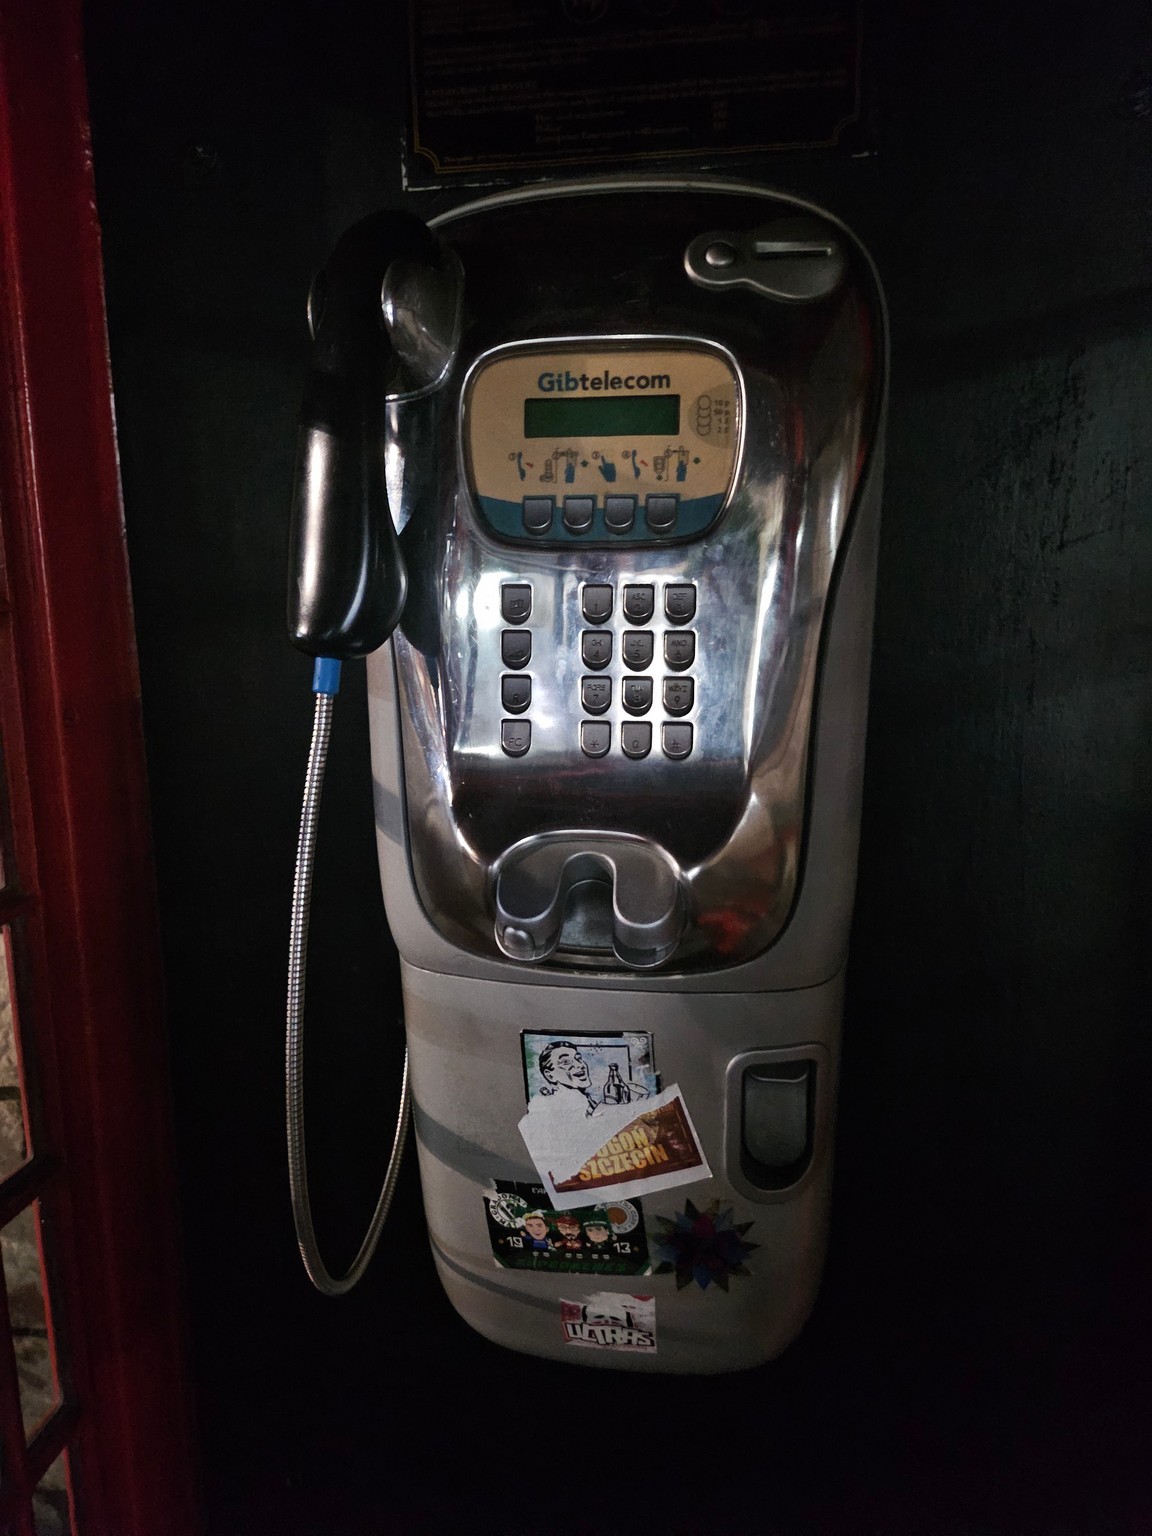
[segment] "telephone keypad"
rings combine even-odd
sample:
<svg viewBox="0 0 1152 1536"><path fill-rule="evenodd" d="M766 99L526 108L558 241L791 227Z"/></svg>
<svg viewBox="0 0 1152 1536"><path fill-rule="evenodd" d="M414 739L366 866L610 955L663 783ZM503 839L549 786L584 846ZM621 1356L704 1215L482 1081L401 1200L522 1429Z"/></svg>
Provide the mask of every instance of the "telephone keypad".
<svg viewBox="0 0 1152 1536"><path fill-rule="evenodd" d="M654 612L654 588L650 585L627 585L624 590L623 613L630 623L642 625L650 621Z"/></svg>
<svg viewBox="0 0 1152 1536"><path fill-rule="evenodd" d="M532 658L532 636L529 630L505 630L501 636L501 654L504 665L517 670L526 666Z"/></svg>
<svg viewBox="0 0 1152 1536"><path fill-rule="evenodd" d="M610 707L612 694L612 683L610 678L602 677L584 677L581 683L581 705L589 714L601 714Z"/></svg>
<svg viewBox="0 0 1152 1536"><path fill-rule="evenodd" d="M611 741L611 726L608 722L592 721L581 722L580 733L581 748L585 755L592 758L601 758L609 752Z"/></svg>
<svg viewBox="0 0 1152 1536"><path fill-rule="evenodd" d="M612 654L613 636L611 631L584 631L581 636L581 654L584 665L597 670L607 666L611 659Z"/></svg>
<svg viewBox="0 0 1152 1536"><path fill-rule="evenodd" d="M696 591L694 585L682 584L671 584L664 587L664 602L665 614L669 621L676 624L687 623L694 617L696 610Z"/></svg>
<svg viewBox="0 0 1152 1536"><path fill-rule="evenodd" d="M626 631L623 637L622 646L623 659L626 666L633 670L642 670L651 664L654 644L652 631Z"/></svg>
<svg viewBox="0 0 1152 1536"><path fill-rule="evenodd" d="M523 719L502 720L501 729L501 743L505 754L514 757L521 757L527 753L531 744L531 722Z"/></svg>
<svg viewBox="0 0 1152 1536"><path fill-rule="evenodd" d="M554 511L554 498L550 496L530 496L522 499L522 518L525 531L534 534L545 534L551 529Z"/></svg>
<svg viewBox="0 0 1152 1536"><path fill-rule="evenodd" d="M655 724L635 717L648 715L657 702L666 718L660 722L660 745L665 758L676 762L690 757L694 748L694 725L684 718L695 708L695 679L682 675L696 660L697 636L692 630L669 628L662 635L663 659L670 671L681 675L663 677L658 698L652 676L622 676L618 702L628 717L620 723L620 752L629 759L640 760L652 753ZM613 678L603 673L613 660L614 631L606 626L614 612L616 593L613 583L588 582L580 590L580 613L585 624L598 626L580 632L580 654L583 664L597 675L580 678L579 706L586 715L605 716L614 702ZM512 628L501 631L501 658L511 671L501 678L500 702L508 718L501 720L501 746L506 755L518 759L531 751L532 724L525 716L533 700L533 680L522 672L533 658L533 636L528 628ZM626 623L647 624L656 614L656 584L627 582L621 591L621 610ZM643 672L652 665L656 638L651 629L624 629L621 638L622 661L630 673ZM694 583L666 583L662 589L665 621L676 626L687 624L696 616L697 595ZM533 583L510 581L501 584L500 609L504 623L524 625L533 613ZM579 737L582 754L594 760L608 756L612 746L612 722L599 718L581 720ZM530 500L553 502L551 498L525 498L525 508Z"/></svg>
<svg viewBox="0 0 1152 1536"><path fill-rule="evenodd" d="M690 678L665 678L663 685L663 697L664 709L669 715L680 716L687 714L692 708L694 701L694 681Z"/></svg>
<svg viewBox="0 0 1152 1536"><path fill-rule="evenodd" d="M647 756L651 750L652 736L652 727L650 723L638 721L623 722L621 729L621 744L624 754L631 759L641 759Z"/></svg>
<svg viewBox="0 0 1152 1536"><path fill-rule="evenodd" d="M582 611L584 619L590 623L603 623L611 616L613 605L613 589L610 585L590 584L583 587L582 598Z"/></svg>
<svg viewBox="0 0 1152 1536"><path fill-rule="evenodd" d="M622 701L624 709L631 715L645 714L651 707L653 696L653 683L650 677L624 679L622 687Z"/></svg>
<svg viewBox="0 0 1152 1536"><path fill-rule="evenodd" d="M501 611L504 621L509 624L520 625L527 623L531 615L532 607L532 586L526 583L503 584L501 591Z"/></svg>
<svg viewBox="0 0 1152 1536"><path fill-rule="evenodd" d="M669 631L664 634L663 650L665 663L670 669L681 671L691 666L695 658L696 638L694 632L676 631Z"/></svg>
<svg viewBox="0 0 1152 1536"><path fill-rule="evenodd" d="M582 496L565 496L563 503L563 520L565 528L572 533L585 533L592 527L595 498Z"/></svg>
<svg viewBox="0 0 1152 1536"><path fill-rule="evenodd" d="M683 760L691 754L693 743L693 726L686 722L665 722L662 727L662 745L665 756L673 760Z"/></svg>
<svg viewBox="0 0 1152 1536"><path fill-rule="evenodd" d="M521 714L530 707L532 692L532 683L529 677L522 675L507 675L501 679L501 701L504 709L513 714Z"/></svg>

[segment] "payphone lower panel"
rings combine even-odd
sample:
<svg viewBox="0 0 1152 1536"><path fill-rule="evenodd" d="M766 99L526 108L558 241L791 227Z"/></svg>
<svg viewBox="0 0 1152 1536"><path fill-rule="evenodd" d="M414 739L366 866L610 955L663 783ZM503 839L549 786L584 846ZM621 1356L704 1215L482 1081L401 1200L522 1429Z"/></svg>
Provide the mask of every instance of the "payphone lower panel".
<svg viewBox="0 0 1152 1536"><path fill-rule="evenodd" d="M832 1164L831 1141L843 972L820 987L754 994L669 992L494 982L437 974L405 965L404 989L420 1168L431 1241L441 1280L455 1308L472 1327L501 1345L560 1360L617 1369L714 1373L750 1367L775 1357L797 1335L814 1302L823 1262ZM560 1115L559 1098L582 1096L562 1083L549 1044L589 1088L583 1101L641 1128L616 1135L580 1170L587 1187L562 1203L543 1185L520 1127L527 1114ZM671 1161L699 1159L676 1184L655 1157L661 1129L644 1134L646 1096L654 1104L679 1085L695 1148L670 1140ZM619 1110L610 1100L638 1096Z"/></svg>

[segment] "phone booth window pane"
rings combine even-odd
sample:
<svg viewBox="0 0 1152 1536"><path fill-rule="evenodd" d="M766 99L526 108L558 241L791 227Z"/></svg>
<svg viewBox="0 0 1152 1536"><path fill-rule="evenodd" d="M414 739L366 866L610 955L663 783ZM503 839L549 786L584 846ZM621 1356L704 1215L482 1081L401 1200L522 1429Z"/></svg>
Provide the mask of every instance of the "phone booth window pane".
<svg viewBox="0 0 1152 1536"><path fill-rule="evenodd" d="M0 1178L5 1177L26 1160L28 1153L22 1070L16 1028L16 1004L12 976L11 933L7 927L0 930Z"/></svg>
<svg viewBox="0 0 1152 1536"><path fill-rule="evenodd" d="M49 1331L48 1307L40 1240L40 1213L38 1201L15 1216L0 1233L0 1247L7 1290L24 1429L29 1438L60 1401Z"/></svg>
<svg viewBox="0 0 1152 1536"><path fill-rule="evenodd" d="M52 1464L37 1487L33 1499L34 1530L37 1536L73 1536L74 1530L68 1486L68 1472L66 1455L62 1453Z"/></svg>

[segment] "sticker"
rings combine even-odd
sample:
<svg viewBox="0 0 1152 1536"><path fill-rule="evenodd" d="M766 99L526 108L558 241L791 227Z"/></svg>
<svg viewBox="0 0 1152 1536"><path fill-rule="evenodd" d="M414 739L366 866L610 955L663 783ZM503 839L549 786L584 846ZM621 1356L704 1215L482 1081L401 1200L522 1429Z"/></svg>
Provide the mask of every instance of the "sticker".
<svg viewBox="0 0 1152 1536"><path fill-rule="evenodd" d="M680 1089L675 1084L661 1093L653 1065L651 1035L641 1033L562 1035L525 1032L522 1039L528 1112L520 1123L521 1133L553 1206L558 1210L579 1208L593 1195L603 1200L662 1190L711 1176Z"/></svg>
<svg viewBox="0 0 1152 1536"><path fill-rule="evenodd" d="M560 1300L561 1318L565 1341L576 1346L611 1350L633 1354L654 1354L656 1350L655 1297L601 1291L580 1301Z"/></svg>
<svg viewBox="0 0 1152 1536"><path fill-rule="evenodd" d="M638 1032L567 1034L523 1032L522 1041L526 1095L529 1106L537 1099L548 1101L554 1115L585 1119L604 1105L612 1107L639 1102L657 1094L660 1085L654 1069L651 1034Z"/></svg>
<svg viewBox="0 0 1152 1536"><path fill-rule="evenodd" d="M485 1197L490 1242L496 1262L504 1268L603 1275L641 1275L650 1272L650 1260L641 1204L627 1200L589 1204L573 1210L558 1211L552 1208L542 1185L497 1180L493 1192Z"/></svg>
<svg viewBox="0 0 1152 1536"><path fill-rule="evenodd" d="M654 1256L660 1261L653 1272L657 1275L675 1273L677 1291L695 1281L704 1291L713 1283L726 1293L731 1275L748 1276L751 1272L744 1262L745 1257L761 1245L743 1240L754 1221L735 1223L733 1208L716 1199L700 1212L689 1199L685 1204L684 1211L673 1218L654 1217L662 1231L653 1240Z"/></svg>

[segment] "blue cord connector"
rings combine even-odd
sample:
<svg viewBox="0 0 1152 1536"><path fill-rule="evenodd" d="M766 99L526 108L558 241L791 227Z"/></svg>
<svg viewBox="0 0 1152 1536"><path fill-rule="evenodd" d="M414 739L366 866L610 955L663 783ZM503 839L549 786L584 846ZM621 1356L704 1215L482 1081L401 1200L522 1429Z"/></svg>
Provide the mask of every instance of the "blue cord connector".
<svg viewBox="0 0 1152 1536"><path fill-rule="evenodd" d="M325 657L315 657L312 687L314 693L334 696L339 692L342 662L338 659Z"/></svg>

